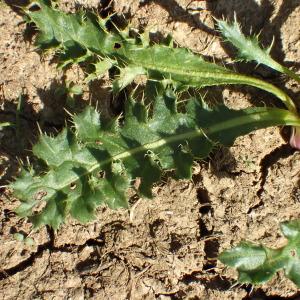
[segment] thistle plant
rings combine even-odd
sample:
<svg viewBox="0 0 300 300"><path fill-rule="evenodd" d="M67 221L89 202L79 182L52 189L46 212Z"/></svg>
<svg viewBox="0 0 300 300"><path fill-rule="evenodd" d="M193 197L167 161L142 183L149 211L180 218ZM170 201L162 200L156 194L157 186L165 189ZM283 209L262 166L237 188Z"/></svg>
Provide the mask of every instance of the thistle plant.
<svg viewBox="0 0 300 300"><path fill-rule="evenodd" d="M95 218L95 207L105 204L114 209L120 207L128 207L127 191L133 187L141 197L152 198L152 185L160 181L163 171L173 169L175 178L191 178L193 161L206 158L216 145L232 145L235 139L252 131L270 126L285 125L294 127L291 141L292 145L298 147L297 137L300 121L295 104L286 92L267 82L250 76L239 74L228 68L206 61L200 56L185 48L174 47L173 43L167 44L153 44L145 34L131 34L128 29L122 31L112 24L110 19L103 19L96 15L88 12L69 14L59 11L47 0L36 0L23 9L29 22L34 22L39 32L35 45L42 49L54 48L59 58L59 67L64 68L71 64L92 65L92 71L87 74L86 81L90 81L101 76L111 69L119 71L112 83L112 93L118 93L132 83L138 75L144 75L147 79L144 99L137 101L134 92L129 95L122 120L118 117L108 121L103 119L95 109L89 106L81 113L72 116L73 126L68 127L54 137L41 133L39 141L33 148L33 154L41 163L38 168L23 166L19 178L10 185L15 195L22 202L17 210L19 216L29 218L35 228L47 224L57 230L69 215L82 222L87 222ZM178 107L180 92L187 89L230 84L242 84L256 87L277 96L285 105L286 109L271 107L256 107L238 110L230 109L223 105L209 107L200 95L191 97ZM254 60L267 65L299 81L299 77L294 73L273 60L269 54L269 49L260 48L257 38L246 38L242 33L237 23L231 24L219 20L218 25L227 40L240 49L240 57L246 60ZM226 253L220 259L226 263ZM247 244L242 250L246 250L252 247ZM138 179L139 185L137 189L134 183Z"/></svg>
<svg viewBox="0 0 300 300"><path fill-rule="evenodd" d="M91 63L95 68L86 78L91 81L111 68L118 68L119 74L112 83L113 92L117 93L131 83L139 75L145 75L148 79L146 86L148 99L143 100L153 102L152 110L142 102L135 101L133 95L129 97L122 125L117 117L108 124L103 123L95 109L89 107L81 114L73 116L74 128L66 128L56 138L41 134L40 140L33 148L33 154L46 164L46 168L38 173L30 167L23 169L21 175L11 186L22 203L17 211L22 216L28 216L36 227L45 224L58 228L68 214L82 221L90 220L97 205L104 203L112 207L127 207L126 190L136 178L141 178L141 183L138 192L142 197L151 197L151 186L160 179L161 171L168 169L175 169L177 178L190 178L193 160L205 158L216 144L231 145L236 137L257 129L277 125L290 125L296 127L300 125L300 121L293 101L285 92L271 84L252 77L239 74L229 69L206 61L201 57L184 48L174 48L173 45L153 44L143 35L130 36L128 29L121 31L115 26L108 31L108 20L87 12L69 14L59 11L47 0L36 0L23 10L30 22L34 22L39 32L36 43L39 48L44 49L54 48L59 56L61 68L76 63ZM183 89L226 84L245 84L257 87L273 94L283 101L288 110L264 107L259 107L242 110L231 110L223 106L208 108L200 97L188 99L186 106L181 113L177 111L177 93ZM269 51L259 48L257 40L244 37L236 24L230 25L223 21L219 21L219 27L227 39L240 48L243 57L248 60L252 60L251 53L255 50L259 55L259 63L271 64L272 60L269 56ZM41 211L35 207L41 207L40 202L46 203ZM249 43L253 49L248 54Z"/></svg>
<svg viewBox="0 0 300 300"><path fill-rule="evenodd" d="M300 288L300 220L295 220L293 221L281 223L281 230L287 241L286 245L278 249L273 249L260 245L249 242L242 242L234 248L222 252L219 256L220 261L229 266L236 268L239 274L239 282L244 283L260 284L264 283L273 277L278 270L283 269L288 279L292 280Z"/></svg>

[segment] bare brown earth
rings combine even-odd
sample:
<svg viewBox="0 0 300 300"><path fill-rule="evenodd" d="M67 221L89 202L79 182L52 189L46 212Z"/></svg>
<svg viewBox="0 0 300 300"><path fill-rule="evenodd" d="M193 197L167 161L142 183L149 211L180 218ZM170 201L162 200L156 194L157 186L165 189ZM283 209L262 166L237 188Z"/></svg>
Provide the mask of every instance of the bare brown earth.
<svg viewBox="0 0 300 300"><path fill-rule="evenodd" d="M269 283L256 287L235 285L237 277L236 271L224 267L216 258L219 252L236 244L243 239L265 244L271 247L278 247L286 243L279 231L280 222L300 217L300 153L291 149L282 136L287 135L278 128L271 128L255 132L237 140L233 147L217 149L207 161L195 163L193 180L176 182L167 178L159 185L154 188L155 200L148 201L132 196L132 210L112 211L104 206L97 211L97 220L84 225L71 221L56 232L45 228L38 231L32 231L29 223L17 217L12 210L19 204L8 189L2 188L0 202L0 299L150 299L299 299L299 290L280 273ZM257 1L251 0L220 0L202 1L176 0L152 0L146 1L131 0L103 1L66 1L60 1L61 8L71 12L80 5L125 16L135 28L145 28L158 36L171 33L178 44L221 61L229 61L233 50L221 42L214 28L213 17L224 17L232 19L235 11L245 31L261 32L262 41L267 46L275 36L274 57L299 71L300 51L300 0ZM17 158L24 160L31 155L30 149L37 136L37 122L43 130L55 132L63 126L66 118L64 111L65 99L54 92L69 80L81 85L84 74L80 68L75 67L65 73L58 71L51 55L39 55L33 45L34 33L25 25L16 8L0 3L0 121L16 121L16 108L20 94L25 95L20 115L20 133L10 127L0 132L0 152L2 185L18 173ZM232 87L210 91L209 96L214 101L223 101L231 107L237 108L274 101L271 96L253 89ZM91 87L83 86L82 105L88 101L96 103L108 114L112 114L111 97L107 80L94 83ZM261 77L290 90L291 95L299 98L299 87L265 68L240 65L239 70ZM13 236L16 231L28 235L36 241L32 247L15 240ZM9 5L19 2L6 0Z"/></svg>

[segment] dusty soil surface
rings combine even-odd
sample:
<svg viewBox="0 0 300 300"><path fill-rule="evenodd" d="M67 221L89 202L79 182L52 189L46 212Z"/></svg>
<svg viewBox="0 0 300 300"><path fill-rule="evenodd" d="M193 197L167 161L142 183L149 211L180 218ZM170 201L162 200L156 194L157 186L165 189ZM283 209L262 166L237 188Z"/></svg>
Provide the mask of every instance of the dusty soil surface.
<svg viewBox="0 0 300 300"><path fill-rule="evenodd" d="M13 211L18 202L5 187L1 188L0 209L0 299L14 299L162 299L298 299L299 292L295 286L280 273L270 282L258 287L235 285L237 276L236 271L224 267L216 258L219 252L236 244L243 239L265 244L271 247L278 247L285 242L279 231L280 222L300 217L300 153L293 150L287 145L279 128L268 128L238 139L231 149L224 148L216 150L208 161L195 163L193 180L176 182L167 178L159 185L154 188L155 198L152 202L135 198L131 211L123 210L115 211L102 207L97 212L97 221L84 225L70 221L55 233L47 228L37 231L32 231L29 223L17 217ZM300 0L294 0L219 0L201 1L179 0L129 0L107 1L59 1L62 8L71 12L81 5L124 15L135 28L146 28L161 35L171 33L178 44L218 60L229 61L233 50L221 42L214 28L213 17L233 18L235 12L245 31L261 32L262 41L267 46L275 36L273 56L288 66L299 70L300 52ZM0 132L1 183L5 184L18 173L18 159L24 160L31 155L30 149L37 136L37 122L43 130L55 132L63 127L66 117L64 112L65 98L57 94L56 90L70 80L81 85L83 76L82 69L74 67L65 73L58 71L51 55L39 55L33 45L34 33L27 28L17 10L10 5L21 2L8 0L0 5L0 121L16 122L17 108L20 94L24 95L19 115L20 133L9 127ZM232 87L212 90L211 97L216 101L222 101L231 107L237 108L274 101L271 96L253 89ZM111 95L105 81L95 83L91 86L83 86L84 93L79 101L96 103L110 114ZM284 88L288 87L292 96L299 98L299 87L265 68L241 65L237 67L242 71L264 78ZM14 239L15 232L27 234L35 240L35 245L27 245Z"/></svg>

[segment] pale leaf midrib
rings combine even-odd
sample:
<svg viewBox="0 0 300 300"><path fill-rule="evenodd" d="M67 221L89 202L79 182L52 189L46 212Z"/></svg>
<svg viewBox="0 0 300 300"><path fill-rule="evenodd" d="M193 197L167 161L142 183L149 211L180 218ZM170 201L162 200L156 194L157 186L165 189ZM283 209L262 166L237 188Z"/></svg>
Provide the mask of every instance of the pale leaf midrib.
<svg viewBox="0 0 300 300"><path fill-rule="evenodd" d="M85 172L80 176L85 176L92 173L115 160L124 159L138 153L145 151L145 149L150 150L172 143L180 141L190 140L199 137L203 135L209 135L222 130L227 130L233 128L237 126L246 125L252 123L255 118L251 115L247 115L224 121L205 130L198 128L191 130L191 131L175 135L165 138L146 144L140 146L130 150L122 152L99 163L93 165ZM299 126L300 121L295 117L287 112L284 121L282 117L282 125L290 125ZM67 183L62 186L56 187L55 191L56 190L61 190L72 184L80 179L78 176L73 176ZM265 114L270 118L267 112L260 112L253 115L255 116L256 116L256 120Z"/></svg>

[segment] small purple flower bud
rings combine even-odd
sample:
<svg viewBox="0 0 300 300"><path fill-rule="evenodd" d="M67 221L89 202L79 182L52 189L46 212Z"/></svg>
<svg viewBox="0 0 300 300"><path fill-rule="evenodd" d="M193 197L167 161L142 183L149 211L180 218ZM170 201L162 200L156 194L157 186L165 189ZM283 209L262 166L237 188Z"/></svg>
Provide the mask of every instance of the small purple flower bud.
<svg viewBox="0 0 300 300"><path fill-rule="evenodd" d="M292 132L290 140L290 144L292 147L297 149L300 150L300 127L293 127L292 130Z"/></svg>

